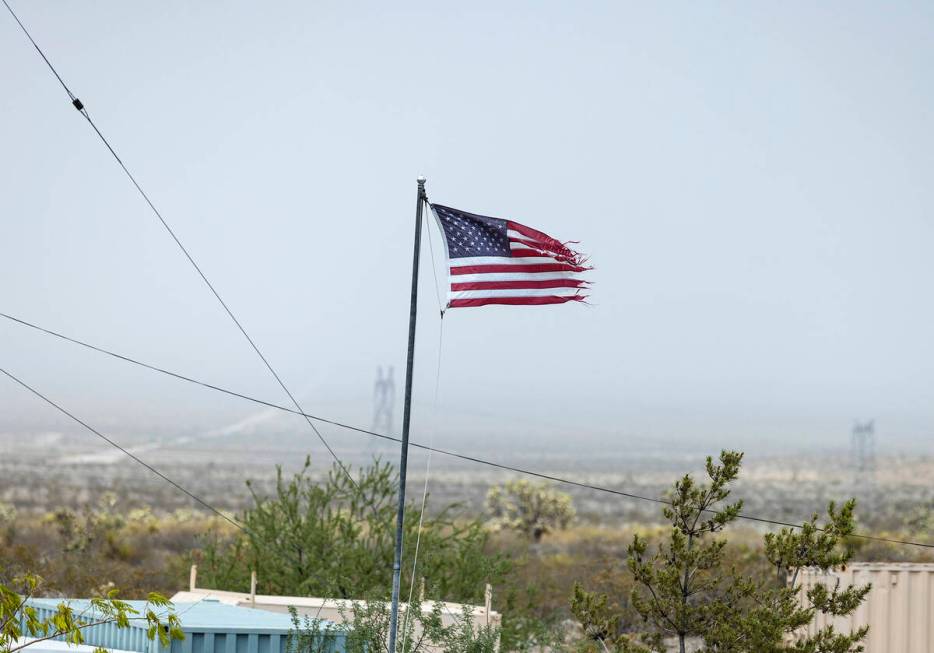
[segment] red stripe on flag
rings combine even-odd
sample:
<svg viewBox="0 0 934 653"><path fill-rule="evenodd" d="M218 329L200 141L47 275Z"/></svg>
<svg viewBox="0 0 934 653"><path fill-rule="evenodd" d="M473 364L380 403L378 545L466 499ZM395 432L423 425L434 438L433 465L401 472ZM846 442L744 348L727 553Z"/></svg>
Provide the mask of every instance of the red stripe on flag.
<svg viewBox="0 0 934 653"><path fill-rule="evenodd" d="M570 262L581 263L584 261L583 257L578 253L570 249L563 243L543 233L513 222L507 221L508 228L519 232L524 238L517 238L513 236L509 238L509 242L522 244L531 248L552 253L558 258L567 258Z"/></svg>
<svg viewBox="0 0 934 653"><path fill-rule="evenodd" d="M539 241L535 241L523 238L510 237L509 240L512 243L517 243L522 244L540 251L545 249L545 245Z"/></svg>
<svg viewBox="0 0 934 653"><path fill-rule="evenodd" d="M511 249L511 257L515 258L528 257L543 257L556 258L556 255L537 249Z"/></svg>
<svg viewBox="0 0 934 653"><path fill-rule="evenodd" d="M544 243L561 245L561 243L555 239L542 232L512 221L507 221L507 228L515 231L525 236L530 239Z"/></svg>
<svg viewBox="0 0 934 653"><path fill-rule="evenodd" d="M498 297L492 298L458 299L452 300L449 304L449 308L462 307L475 307L493 304L516 305L543 305L564 303L570 301L584 301L586 296L580 295L575 296L564 297L554 296L532 297Z"/></svg>
<svg viewBox="0 0 934 653"><path fill-rule="evenodd" d="M512 265L500 264L465 266L451 266L450 271L451 275L477 274L492 273L536 273L559 272L582 272L587 270L587 268L561 263L548 263L546 264Z"/></svg>
<svg viewBox="0 0 934 653"><path fill-rule="evenodd" d="M517 290L528 289L557 288L584 288L587 282L582 280L570 279L555 279L553 280L534 280L512 281L487 281L460 283L454 282L451 285L451 291L488 290L513 289Z"/></svg>
<svg viewBox="0 0 934 653"><path fill-rule="evenodd" d="M574 264L576 261L571 257L560 253L542 249L540 245L523 240L511 238L509 243L519 243L527 246L536 247L540 249L517 249L511 250L511 257L530 257L534 256L551 258L559 262Z"/></svg>

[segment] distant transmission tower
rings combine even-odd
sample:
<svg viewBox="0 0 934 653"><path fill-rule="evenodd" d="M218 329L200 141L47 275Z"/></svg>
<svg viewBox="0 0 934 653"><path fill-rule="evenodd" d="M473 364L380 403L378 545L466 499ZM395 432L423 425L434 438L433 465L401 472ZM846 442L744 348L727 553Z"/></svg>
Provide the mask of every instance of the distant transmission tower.
<svg viewBox="0 0 934 653"><path fill-rule="evenodd" d="M857 485L865 487L871 486L875 479L876 466L874 420L863 422L855 421L851 437L851 463L854 473L854 479Z"/></svg>
<svg viewBox="0 0 934 653"><path fill-rule="evenodd" d="M374 386L374 409L372 430L378 433L389 434L393 429L393 409L395 401L394 368L389 365L387 374L383 376L383 367L378 367L376 379Z"/></svg>

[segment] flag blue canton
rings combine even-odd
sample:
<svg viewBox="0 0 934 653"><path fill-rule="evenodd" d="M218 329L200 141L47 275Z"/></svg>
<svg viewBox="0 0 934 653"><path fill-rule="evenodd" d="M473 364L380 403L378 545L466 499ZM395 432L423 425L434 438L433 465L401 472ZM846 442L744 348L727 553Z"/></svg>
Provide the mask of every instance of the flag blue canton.
<svg viewBox="0 0 934 653"><path fill-rule="evenodd" d="M473 214L435 204L433 205L445 234L450 258L480 257L487 256L510 257L511 253L506 220Z"/></svg>

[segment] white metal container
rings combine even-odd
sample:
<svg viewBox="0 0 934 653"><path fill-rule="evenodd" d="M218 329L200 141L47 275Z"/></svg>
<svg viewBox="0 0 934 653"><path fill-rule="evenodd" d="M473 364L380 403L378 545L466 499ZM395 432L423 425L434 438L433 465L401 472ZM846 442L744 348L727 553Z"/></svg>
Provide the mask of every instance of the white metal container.
<svg viewBox="0 0 934 653"><path fill-rule="evenodd" d="M826 574L814 569L803 570L799 578L803 591L819 582L831 588L838 582L841 589L851 585L873 585L863 604L851 616L831 618L818 614L807 630L810 635L826 625L833 625L838 632L848 632L865 625L871 628L865 641L866 653L934 653L934 563L851 563L845 570Z"/></svg>

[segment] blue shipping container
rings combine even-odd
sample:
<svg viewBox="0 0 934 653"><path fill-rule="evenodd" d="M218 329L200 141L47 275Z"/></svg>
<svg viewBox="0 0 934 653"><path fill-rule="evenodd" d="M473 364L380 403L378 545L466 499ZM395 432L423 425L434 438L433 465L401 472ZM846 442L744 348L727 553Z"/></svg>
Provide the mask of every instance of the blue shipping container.
<svg viewBox="0 0 934 653"><path fill-rule="evenodd" d="M85 644L140 653L287 653L288 634L292 628L290 615L222 604L215 599L206 599L195 603L179 603L172 606L179 619L186 639L179 641L172 641L170 647L163 647L157 640L151 641L146 638L146 620L133 620L128 628L118 628L112 622L83 629ZM84 621L94 621L96 613L87 599L30 599L27 603L37 610L40 620L52 615L62 601L67 602L76 614L84 614ZM328 653L343 653L345 649L345 635L337 631L329 636ZM142 614L146 601L127 601L131 606ZM324 621L322 628L333 624Z"/></svg>

